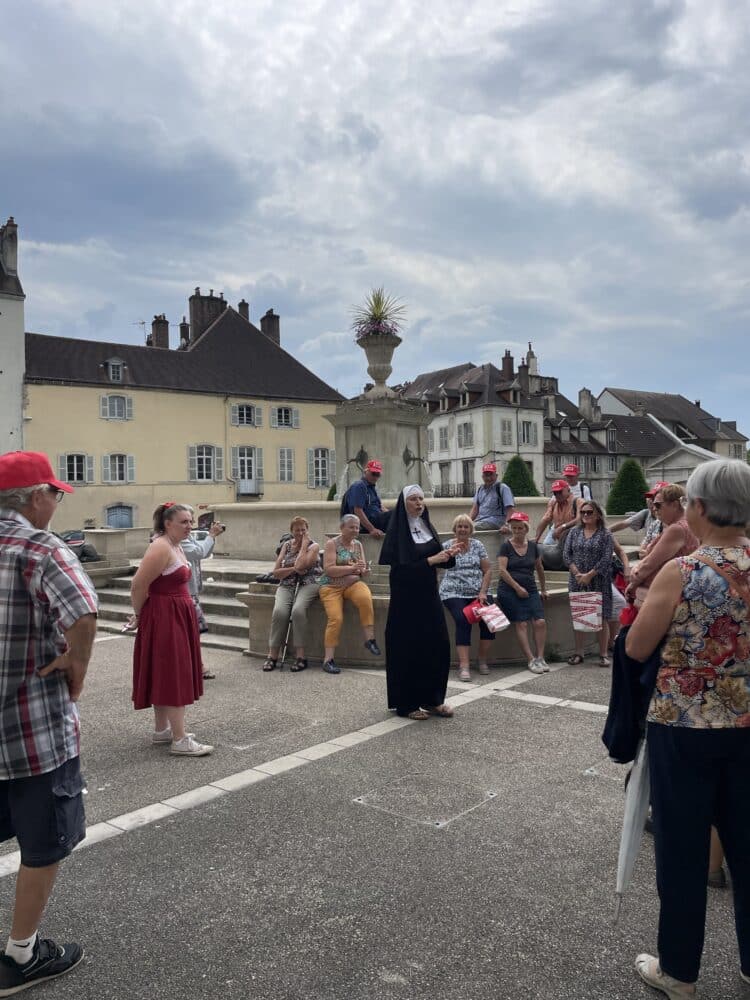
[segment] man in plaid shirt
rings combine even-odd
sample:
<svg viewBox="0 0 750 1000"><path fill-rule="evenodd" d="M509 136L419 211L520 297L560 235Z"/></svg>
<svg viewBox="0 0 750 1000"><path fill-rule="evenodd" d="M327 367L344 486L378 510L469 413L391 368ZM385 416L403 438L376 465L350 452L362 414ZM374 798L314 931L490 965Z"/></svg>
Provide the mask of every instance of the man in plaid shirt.
<svg viewBox="0 0 750 1000"><path fill-rule="evenodd" d="M76 702L81 693L96 630L97 597L92 584L67 546L47 529L59 502L72 488L56 479L46 454L18 451L0 456L0 841L17 837L21 855L11 933L4 953L0 955L0 997L9 995L67 972L80 962L84 952L78 944L57 945L53 940L39 938L38 926L53 886L59 864L86 835L82 796L84 784L79 765L79 722Z"/></svg>

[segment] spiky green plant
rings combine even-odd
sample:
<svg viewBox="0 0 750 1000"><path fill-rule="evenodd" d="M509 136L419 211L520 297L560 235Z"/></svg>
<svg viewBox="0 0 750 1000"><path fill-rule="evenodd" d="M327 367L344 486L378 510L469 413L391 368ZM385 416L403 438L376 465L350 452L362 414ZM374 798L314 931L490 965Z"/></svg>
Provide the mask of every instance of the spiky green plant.
<svg viewBox="0 0 750 1000"><path fill-rule="evenodd" d="M352 309L352 327L356 341L371 335L399 335L405 313L405 306L399 299L386 293L383 287L371 289L363 304Z"/></svg>

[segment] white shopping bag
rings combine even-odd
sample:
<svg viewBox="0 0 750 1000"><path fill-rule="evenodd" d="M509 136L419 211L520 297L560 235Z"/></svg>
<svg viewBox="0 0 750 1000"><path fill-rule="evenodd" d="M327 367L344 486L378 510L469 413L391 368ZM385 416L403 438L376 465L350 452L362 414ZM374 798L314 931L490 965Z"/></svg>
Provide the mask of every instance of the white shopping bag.
<svg viewBox="0 0 750 1000"><path fill-rule="evenodd" d="M572 620L574 631L597 632L602 629L602 593L593 591L570 592L570 601Z"/></svg>

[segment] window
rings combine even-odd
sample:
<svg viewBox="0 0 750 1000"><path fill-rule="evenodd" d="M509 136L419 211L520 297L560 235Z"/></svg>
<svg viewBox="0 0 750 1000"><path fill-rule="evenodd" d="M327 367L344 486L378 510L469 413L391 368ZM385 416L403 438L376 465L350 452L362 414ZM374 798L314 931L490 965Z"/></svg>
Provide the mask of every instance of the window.
<svg viewBox="0 0 750 1000"><path fill-rule="evenodd" d="M585 475L588 471L588 456L575 456L575 462L579 467L581 474Z"/></svg>
<svg viewBox="0 0 750 1000"><path fill-rule="evenodd" d="M609 451L616 451L617 447L617 433L616 428L608 428L607 433L607 446Z"/></svg>
<svg viewBox="0 0 750 1000"><path fill-rule="evenodd" d="M308 448L308 488L329 487L335 483L335 450L321 447Z"/></svg>
<svg viewBox="0 0 750 1000"><path fill-rule="evenodd" d="M560 428L560 440L564 442L570 442L570 428L566 425L562 425Z"/></svg>
<svg viewBox="0 0 750 1000"><path fill-rule="evenodd" d="M108 527L118 529L133 527L133 506L124 504L115 504L105 508L106 523Z"/></svg>
<svg viewBox="0 0 750 1000"><path fill-rule="evenodd" d="M450 463L440 463L439 468L441 490L446 491L448 490L450 485ZM443 494L447 496L447 491Z"/></svg>
<svg viewBox="0 0 750 1000"><path fill-rule="evenodd" d="M548 442L552 440L552 429L549 424L545 423L543 430L544 441Z"/></svg>
<svg viewBox="0 0 750 1000"><path fill-rule="evenodd" d="M578 437L580 442L587 443L589 440L589 430L588 426L580 425L578 429Z"/></svg>
<svg viewBox="0 0 750 1000"><path fill-rule="evenodd" d="M608 464L609 472L617 472L618 466L618 459L616 455L610 455L608 459Z"/></svg>
<svg viewBox="0 0 750 1000"><path fill-rule="evenodd" d="M231 405L231 424L234 426L262 426L262 408L253 404L244 403Z"/></svg>
<svg viewBox="0 0 750 1000"><path fill-rule="evenodd" d="M465 489L470 487L473 495L474 477L474 460L464 460L462 463L462 481Z"/></svg>
<svg viewBox="0 0 750 1000"><path fill-rule="evenodd" d="M538 429L536 423L529 421L521 421L521 444L535 446L538 444Z"/></svg>
<svg viewBox="0 0 750 1000"><path fill-rule="evenodd" d="M119 361L111 361L109 364L109 379L114 383L121 383L123 375L123 364Z"/></svg>
<svg viewBox="0 0 750 1000"><path fill-rule="evenodd" d="M129 420L133 419L133 402L131 397L116 395L104 395L100 397L100 417L104 419L115 420Z"/></svg>
<svg viewBox="0 0 750 1000"><path fill-rule="evenodd" d="M247 446L237 446L232 448L231 455L231 474L237 485L237 495L255 495L263 493L263 449Z"/></svg>
<svg viewBox="0 0 750 1000"><path fill-rule="evenodd" d="M512 447L513 443L513 425L511 419L501 419L501 445L504 447Z"/></svg>
<svg viewBox="0 0 750 1000"><path fill-rule="evenodd" d="M300 424L300 418L299 409L285 406L271 408L271 426L282 428L299 428Z"/></svg>
<svg viewBox="0 0 750 1000"><path fill-rule="evenodd" d="M439 451L448 451L448 426L444 427L439 427Z"/></svg>
<svg viewBox="0 0 750 1000"><path fill-rule="evenodd" d="M730 452L731 457L738 459L742 459L744 457L743 453L744 447L742 444L732 444Z"/></svg>
<svg viewBox="0 0 750 1000"><path fill-rule="evenodd" d="M115 453L102 456L102 483L131 483L135 481L135 463L134 456L120 453Z"/></svg>
<svg viewBox="0 0 750 1000"><path fill-rule="evenodd" d="M210 445L201 444L188 446L188 480L195 482L202 482L223 481L224 477L223 468L223 448Z"/></svg>
<svg viewBox="0 0 750 1000"><path fill-rule="evenodd" d="M435 449L435 438L434 431L431 427L428 432L428 452L433 452Z"/></svg>
<svg viewBox="0 0 750 1000"><path fill-rule="evenodd" d="M597 455L589 456L589 471L592 473L599 473L599 459Z"/></svg>
<svg viewBox="0 0 750 1000"><path fill-rule="evenodd" d="M458 425L457 431L459 447L468 447L473 446L473 426L471 422L467 422Z"/></svg>
<svg viewBox="0 0 750 1000"><path fill-rule="evenodd" d="M552 471L555 473L561 473L563 465L562 460L562 456L558 455L554 455L552 458Z"/></svg>
<svg viewBox="0 0 750 1000"><path fill-rule="evenodd" d="M291 448L280 448L278 454L278 476L279 482L294 482L294 450Z"/></svg>
<svg viewBox="0 0 750 1000"><path fill-rule="evenodd" d="M65 482L78 484L93 483L94 479L94 457L80 453L58 455L58 477Z"/></svg>

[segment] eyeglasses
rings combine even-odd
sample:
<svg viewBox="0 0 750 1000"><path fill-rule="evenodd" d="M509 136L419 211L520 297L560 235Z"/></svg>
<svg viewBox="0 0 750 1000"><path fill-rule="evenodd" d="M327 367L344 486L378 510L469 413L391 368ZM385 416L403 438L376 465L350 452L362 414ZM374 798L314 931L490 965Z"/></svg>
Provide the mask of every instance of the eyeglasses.
<svg viewBox="0 0 750 1000"><path fill-rule="evenodd" d="M60 503L63 499L65 495L65 492L50 485L48 485L48 492L53 493L55 496L56 503Z"/></svg>
<svg viewBox="0 0 750 1000"><path fill-rule="evenodd" d="M590 509L582 509L581 512L582 516L585 516L594 515L594 510Z"/></svg>

